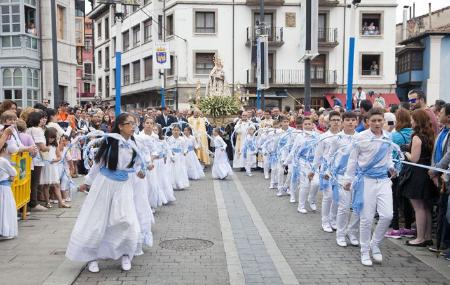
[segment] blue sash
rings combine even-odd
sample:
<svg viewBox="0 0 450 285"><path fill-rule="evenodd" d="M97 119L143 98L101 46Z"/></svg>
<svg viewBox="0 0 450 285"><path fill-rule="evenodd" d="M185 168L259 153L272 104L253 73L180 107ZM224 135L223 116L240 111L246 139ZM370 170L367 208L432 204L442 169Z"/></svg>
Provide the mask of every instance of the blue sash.
<svg viewBox="0 0 450 285"><path fill-rule="evenodd" d="M364 167L357 166L356 175L355 179L352 186L353 190L353 196L352 207L355 212L359 215L363 209L364 203L364 177L375 179L384 179L388 178L388 167L385 165L377 167L373 167L377 164L386 156L389 146L390 145L386 143L382 143L378 151L374 156L370 162Z"/></svg>
<svg viewBox="0 0 450 285"><path fill-rule="evenodd" d="M194 151L194 147L193 146L189 146L188 149L189 152Z"/></svg>
<svg viewBox="0 0 450 285"><path fill-rule="evenodd" d="M0 182L0 186L6 186L10 187L12 183L10 180L3 180L1 181Z"/></svg>
<svg viewBox="0 0 450 285"><path fill-rule="evenodd" d="M254 152L256 151L256 147L253 141L254 140L247 140L244 145L243 151L243 155L244 159L246 159L248 155L248 152Z"/></svg>
<svg viewBox="0 0 450 285"><path fill-rule="evenodd" d="M129 173L133 173L134 171L133 169L123 170L111 170L105 167L101 167L100 169L100 173L106 177L110 178L112 180L121 182L126 181L127 181L129 177L128 175Z"/></svg>
<svg viewBox="0 0 450 285"><path fill-rule="evenodd" d="M175 153L181 153L182 151L182 149L180 148L172 148L172 152Z"/></svg>
<svg viewBox="0 0 450 285"><path fill-rule="evenodd" d="M322 156L321 161L319 176L319 190L324 191L329 188L330 184L329 180L325 179L325 174L328 168L328 164L325 158L324 159Z"/></svg>
<svg viewBox="0 0 450 285"><path fill-rule="evenodd" d="M340 186L337 179L337 176L341 176L344 175L349 158L350 154L344 154L341 158L338 165L333 169L331 169L332 178L330 182L332 187L333 200L336 202L340 201L339 200L339 192Z"/></svg>

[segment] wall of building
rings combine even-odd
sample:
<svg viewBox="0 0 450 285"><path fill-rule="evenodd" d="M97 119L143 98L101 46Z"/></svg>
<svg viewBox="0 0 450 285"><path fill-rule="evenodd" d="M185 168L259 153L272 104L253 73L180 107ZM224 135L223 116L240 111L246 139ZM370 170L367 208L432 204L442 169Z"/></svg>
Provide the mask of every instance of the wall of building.
<svg viewBox="0 0 450 285"><path fill-rule="evenodd" d="M441 99L447 102L450 102L450 67L449 69L450 63L450 36L446 35L448 36L443 37L441 41L441 53L440 64L441 62L440 71L440 90L439 94L440 99Z"/></svg>

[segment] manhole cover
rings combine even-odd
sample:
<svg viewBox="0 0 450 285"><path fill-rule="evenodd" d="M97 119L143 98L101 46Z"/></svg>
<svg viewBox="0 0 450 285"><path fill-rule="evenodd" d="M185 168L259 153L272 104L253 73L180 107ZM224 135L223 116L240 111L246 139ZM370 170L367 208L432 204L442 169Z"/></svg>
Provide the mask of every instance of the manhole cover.
<svg viewBox="0 0 450 285"><path fill-rule="evenodd" d="M182 238L178 239L168 240L163 241L159 244L161 248L168 249L178 251L193 251L205 249L213 246L215 244L212 242L207 240L192 238Z"/></svg>

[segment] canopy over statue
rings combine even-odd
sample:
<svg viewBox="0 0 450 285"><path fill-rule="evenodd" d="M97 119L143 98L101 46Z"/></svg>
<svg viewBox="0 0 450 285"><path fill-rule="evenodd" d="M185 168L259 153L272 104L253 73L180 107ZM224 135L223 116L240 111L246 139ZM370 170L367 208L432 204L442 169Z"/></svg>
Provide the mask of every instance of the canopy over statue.
<svg viewBox="0 0 450 285"><path fill-rule="evenodd" d="M230 90L228 85L225 81L225 76L223 68L223 62L217 54L214 57L214 66L209 74L209 78L208 83L206 87L205 97L214 96L231 96Z"/></svg>

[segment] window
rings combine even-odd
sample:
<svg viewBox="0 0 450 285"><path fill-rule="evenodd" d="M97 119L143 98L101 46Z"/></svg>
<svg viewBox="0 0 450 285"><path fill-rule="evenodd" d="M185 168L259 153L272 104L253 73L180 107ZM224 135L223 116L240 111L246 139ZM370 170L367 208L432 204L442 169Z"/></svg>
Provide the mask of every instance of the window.
<svg viewBox="0 0 450 285"><path fill-rule="evenodd" d="M39 100L38 96L39 92L38 85L38 71L36 70L32 71L31 69L27 69L27 91L26 106L34 106Z"/></svg>
<svg viewBox="0 0 450 285"><path fill-rule="evenodd" d="M158 39L161 40L162 40L163 30L163 19L162 15L158 15Z"/></svg>
<svg viewBox="0 0 450 285"><path fill-rule="evenodd" d="M105 28L105 39L109 39L109 18L105 18L105 26L104 24Z"/></svg>
<svg viewBox="0 0 450 285"><path fill-rule="evenodd" d="M65 34L66 20L66 14L65 16L66 11L65 7L58 5L57 6L57 38L61 40L64 40L66 36Z"/></svg>
<svg viewBox="0 0 450 285"><path fill-rule="evenodd" d="M140 61L136 61L132 63L133 67L133 83L137 83L140 82Z"/></svg>
<svg viewBox="0 0 450 285"><path fill-rule="evenodd" d="M92 40L90 39L85 39L84 46L85 51L88 52L91 50L92 46Z"/></svg>
<svg viewBox="0 0 450 285"><path fill-rule="evenodd" d="M39 86L39 74L38 70L34 70L33 75L33 86L34 88L38 88Z"/></svg>
<svg viewBox="0 0 450 285"><path fill-rule="evenodd" d="M110 78L109 76L105 76L105 97L109 97L110 95Z"/></svg>
<svg viewBox="0 0 450 285"><path fill-rule="evenodd" d="M12 5L10 6L1 6L2 22L1 20L2 26L2 31L3 33L16 32L20 32L20 10L19 5Z"/></svg>
<svg viewBox="0 0 450 285"><path fill-rule="evenodd" d="M3 74L3 85L6 86L10 86L14 85L12 83L12 73L10 69L4 69Z"/></svg>
<svg viewBox="0 0 450 285"><path fill-rule="evenodd" d="M98 93L98 96L101 96L102 94L103 89L102 86L102 79L100 76L98 79L97 89Z"/></svg>
<svg viewBox="0 0 450 285"><path fill-rule="evenodd" d="M84 76L88 81L90 77L91 75L92 77L92 64L90 63L84 63Z"/></svg>
<svg viewBox="0 0 450 285"><path fill-rule="evenodd" d="M175 59L173 55L170 55L170 68L167 73L168 76L173 76L175 73L175 64L174 59Z"/></svg>
<svg viewBox="0 0 450 285"><path fill-rule="evenodd" d="M151 37L152 19L147 19L149 20L144 21L144 42L146 42L151 41Z"/></svg>
<svg viewBox="0 0 450 285"><path fill-rule="evenodd" d="M174 33L174 29L173 14L166 17L166 35L169 36L173 35Z"/></svg>
<svg viewBox="0 0 450 285"><path fill-rule="evenodd" d="M27 89L27 99L26 106L31 107L33 106L40 101L39 98L39 90Z"/></svg>
<svg viewBox="0 0 450 285"><path fill-rule="evenodd" d="M326 31L327 25L327 14L325 13L319 13L318 16L318 40L319 42L323 42L326 41L327 35Z"/></svg>
<svg viewBox="0 0 450 285"><path fill-rule="evenodd" d="M15 101L17 103L18 107L22 107L22 89L5 89L4 92L4 99L7 99Z"/></svg>
<svg viewBox="0 0 450 285"><path fill-rule="evenodd" d="M83 45L83 19L81 18L75 18L75 37L76 45Z"/></svg>
<svg viewBox="0 0 450 285"><path fill-rule="evenodd" d="M195 32L198 33L214 33L216 32L215 21L215 12L195 12Z"/></svg>
<svg viewBox="0 0 450 285"><path fill-rule="evenodd" d="M98 61L98 68L101 68L102 66L102 52L100 49L98 52L97 63Z"/></svg>
<svg viewBox="0 0 450 285"><path fill-rule="evenodd" d="M85 82L84 85L83 92L86 93L90 93L90 83Z"/></svg>
<svg viewBox="0 0 450 285"><path fill-rule="evenodd" d="M102 35L102 25L101 21L97 23L97 38L100 39Z"/></svg>
<svg viewBox="0 0 450 285"><path fill-rule="evenodd" d="M113 53L112 57L115 57L116 47L116 37L113 37L112 40L112 49Z"/></svg>
<svg viewBox="0 0 450 285"><path fill-rule="evenodd" d="M32 76L33 78L32 72L29 68L27 71L27 86L28 86L32 87L33 85L33 80Z"/></svg>
<svg viewBox="0 0 450 285"><path fill-rule="evenodd" d="M151 55L150 57L144 58L144 79L147 80L153 79L152 78L153 74L153 70L152 57Z"/></svg>
<svg viewBox="0 0 450 285"><path fill-rule="evenodd" d="M109 70L110 66L110 58L109 47L105 47L105 69L108 70Z"/></svg>
<svg viewBox="0 0 450 285"><path fill-rule="evenodd" d="M16 68L13 73L13 85L16 86L22 86L22 73L21 69L17 68Z"/></svg>
<svg viewBox="0 0 450 285"><path fill-rule="evenodd" d="M76 56L77 64L80 65L81 65L83 61L82 54L82 50L83 48L79 46L76 46Z"/></svg>
<svg viewBox="0 0 450 285"><path fill-rule="evenodd" d="M113 82L112 89L115 89L116 81L116 69L114 69L116 68L112 69L113 78Z"/></svg>
<svg viewBox="0 0 450 285"><path fill-rule="evenodd" d="M421 51L412 51L405 53L401 54L398 58L397 67L397 73L401 73L416 70L422 70L423 68L423 61L422 56L423 56Z"/></svg>
<svg viewBox="0 0 450 285"><path fill-rule="evenodd" d="M132 32L133 30L133 47L135 47L139 45L140 41L140 25L135 25L137 26L133 27Z"/></svg>
<svg viewBox="0 0 450 285"><path fill-rule="evenodd" d="M361 17L361 35L368 36L374 36L381 35L382 33L381 18L381 14L379 13L363 13Z"/></svg>
<svg viewBox="0 0 450 285"><path fill-rule="evenodd" d="M129 38L129 31L125 31L127 32L122 33L123 46L123 50L125 51L129 50L130 43Z"/></svg>
<svg viewBox="0 0 450 285"><path fill-rule="evenodd" d="M129 64L122 66L123 70L123 85L126 86L130 84L130 66Z"/></svg>
<svg viewBox="0 0 450 285"><path fill-rule="evenodd" d="M3 36L2 39L2 47L5 48L17 47L21 47L22 44L20 36ZM30 43L31 45L31 42ZM37 49L37 46L36 47Z"/></svg>
<svg viewBox="0 0 450 285"><path fill-rule="evenodd" d="M380 63L381 55L377 54L363 54L361 58L361 75L366 76L377 76L381 75L380 68Z"/></svg>
<svg viewBox="0 0 450 285"><path fill-rule="evenodd" d="M215 53L196 53L195 56L195 74L203 74L208 75L214 66L214 62L213 61Z"/></svg>
<svg viewBox="0 0 450 285"><path fill-rule="evenodd" d="M37 35L36 26L36 9L28 6L24 6L25 14L25 32L32 35L36 36Z"/></svg>

